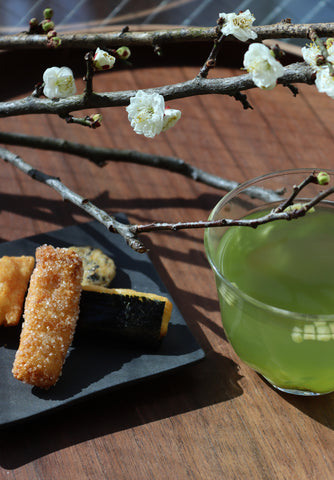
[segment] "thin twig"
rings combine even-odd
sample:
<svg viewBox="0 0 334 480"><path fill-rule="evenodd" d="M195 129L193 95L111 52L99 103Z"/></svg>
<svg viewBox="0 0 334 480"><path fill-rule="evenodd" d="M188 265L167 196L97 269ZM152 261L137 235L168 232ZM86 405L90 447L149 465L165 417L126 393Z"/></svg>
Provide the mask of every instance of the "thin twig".
<svg viewBox="0 0 334 480"><path fill-rule="evenodd" d="M210 70L211 69L215 67L218 55L221 49L224 38L227 38L220 32L219 34L219 27L217 27L216 32L217 30L217 35L215 39L214 40L213 46L209 55L203 66L202 66L198 75L198 77L203 78L207 78L208 74Z"/></svg>
<svg viewBox="0 0 334 480"><path fill-rule="evenodd" d="M118 221L106 212L100 209L88 200L70 189L63 184L58 177L51 176L35 168L23 160L22 158L6 149L0 147L0 157L5 161L11 164L35 180L47 185L59 193L63 199L69 201L79 207L106 227L109 231L117 233L121 235L129 246L140 253L147 251L142 242L137 239L128 226Z"/></svg>
<svg viewBox="0 0 334 480"><path fill-rule="evenodd" d="M85 56L86 68L86 74L84 78L85 82L85 87L84 96L88 98L93 92L93 82L94 70L92 61L93 57L93 52L89 51Z"/></svg>
<svg viewBox="0 0 334 480"><path fill-rule="evenodd" d="M275 213L279 213L284 211L286 208L294 203L294 201L300 192L308 185L312 183L318 184L317 178L315 174L315 172L314 172L307 177L298 185L294 185L291 193L289 197L277 207L275 209Z"/></svg>

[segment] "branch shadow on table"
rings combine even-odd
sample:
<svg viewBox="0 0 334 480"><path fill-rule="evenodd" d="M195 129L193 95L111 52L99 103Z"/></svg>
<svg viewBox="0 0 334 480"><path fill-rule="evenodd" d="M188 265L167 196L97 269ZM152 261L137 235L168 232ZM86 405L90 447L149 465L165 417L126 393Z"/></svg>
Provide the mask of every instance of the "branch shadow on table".
<svg viewBox="0 0 334 480"><path fill-rule="evenodd" d="M279 393L283 399L308 416L330 429L334 431L334 393L318 396L313 397L303 396L297 396L283 393Z"/></svg>

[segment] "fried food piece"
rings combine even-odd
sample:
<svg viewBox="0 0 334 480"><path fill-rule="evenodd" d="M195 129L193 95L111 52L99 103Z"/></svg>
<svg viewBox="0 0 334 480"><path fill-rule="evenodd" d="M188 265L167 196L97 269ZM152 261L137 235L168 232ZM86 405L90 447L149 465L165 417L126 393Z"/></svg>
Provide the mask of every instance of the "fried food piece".
<svg viewBox="0 0 334 480"><path fill-rule="evenodd" d="M13 257L5 256L0 259L0 325L7 326L14 326L18 324L22 314L25 294L27 290L30 277L34 267L34 257L30 256Z"/></svg>
<svg viewBox="0 0 334 480"><path fill-rule="evenodd" d="M116 274L116 267L114 261L100 250L100 249L89 246L71 246L70 249L75 251L81 258L83 262L84 273L82 285L85 286L94 285L105 286L105 287L109 286Z"/></svg>
<svg viewBox="0 0 334 480"><path fill-rule="evenodd" d="M81 290L81 284L83 272L82 261L76 253L66 248L55 248L48 245L44 245L36 249L36 266L32 274L25 304L24 313L24 321L21 334L19 347L16 354L12 372L15 378L23 382L43 388L48 388L55 384L61 374L64 361L69 347L72 341L79 313L79 305Z"/></svg>

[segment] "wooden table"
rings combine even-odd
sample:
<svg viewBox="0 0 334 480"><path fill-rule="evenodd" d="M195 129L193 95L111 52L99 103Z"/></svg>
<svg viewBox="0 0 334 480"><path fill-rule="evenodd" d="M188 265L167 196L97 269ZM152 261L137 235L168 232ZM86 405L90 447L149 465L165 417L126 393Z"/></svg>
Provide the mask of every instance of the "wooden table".
<svg viewBox="0 0 334 480"><path fill-rule="evenodd" d="M333 479L334 393L314 399L279 394L239 360L224 337L213 276L205 257L201 230L172 233L147 234L142 238L150 250L149 255L194 335L206 354L205 360L159 377L118 390L2 430L0 434L0 478L9 480L100 479L128 480L213 479ZM288 89L280 86L271 92L249 91L248 98L255 109L244 111L239 103L229 97L206 96L172 101L171 106L182 110L182 118L177 127L151 140L135 134L130 127L124 107L103 111L103 126L97 130L67 124L56 116L37 116L1 119L1 129L54 137L63 137L73 141L177 157L220 176L240 181L277 169L300 167L332 168L334 109L334 102L310 86L301 86L299 95L294 99ZM48 173L58 175L65 184L109 212L126 212L133 223L205 219L223 193L170 172L123 163L110 163L101 169L88 161L64 154L9 147L30 163ZM46 186L35 182L9 165L1 163L1 241L7 241L89 220L79 209L63 202L57 194ZM185 57L183 65L170 63L169 68L142 64L131 70L117 70L97 76L94 84L97 91L145 88L193 78L200 69ZM13 97L29 94L32 79L44 70L43 65L35 62L25 84L16 81L15 70L8 69L5 80L13 89L6 91ZM221 64L211 75L239 75L239 70ZM78 91L83 81L77 79ZM63 64L70 60L64 55Z"/></svg>

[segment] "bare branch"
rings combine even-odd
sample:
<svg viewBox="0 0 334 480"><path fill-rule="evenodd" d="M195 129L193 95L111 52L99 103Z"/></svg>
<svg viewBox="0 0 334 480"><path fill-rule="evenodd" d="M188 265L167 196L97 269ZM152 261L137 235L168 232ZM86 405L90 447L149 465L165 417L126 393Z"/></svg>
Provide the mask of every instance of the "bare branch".
<svg viewBox="0 0 334 480"><path fill-rule="evenodd" d="M279 220L292 220L303 216L318 203L328 196L334 193L334 186L320 193L300 208L284 210L282 212L280 208L273 209L270 213L255 219L222 219L214 221L181 222L175 223L152 223L144 225L138 225L124 224L118 221L113 217L93 204L88 200L71 190L62 183L58 177L51 176L41 171L36 169L22 159L22 158L6 149L0 147L0 155L3 160L10 163L17 168L35 180L45 184L52 188L60 194L64 200L67 200L79 207L106 227L111 232L117 233L121 235L129 246L142 254L146 249L142 242L137 239L137 235L154 231L175 231L183 229L192 229L221 227L240 226L255 228L260 225ZM295 188L288 201L283 203L282 208L286 202L289 206L299 192L311 181L309 176L298 188Z"/></svg>
<svg viewBox="0 0 334 480"><path fill-rule="evenodd" d="M100 209L88 200L71 190L62 183L58 177L51 176L41 171L36 169L22 159L22 158L6 149L0 147L0 156L4 161L8 162L35 180L47 185L59 193L63 199L69 201L79 207L106 227L111 232L119 233L125 240L128 245L135 250L141 253L146 251L145 246L136 238L127 225L120 222L106 212Z"/></svg>

